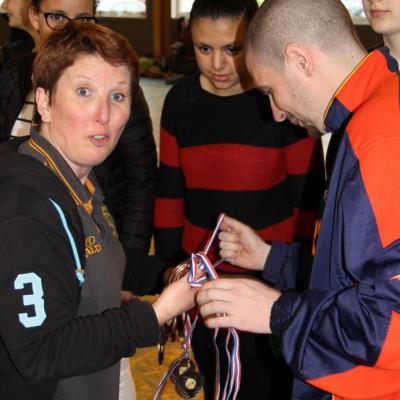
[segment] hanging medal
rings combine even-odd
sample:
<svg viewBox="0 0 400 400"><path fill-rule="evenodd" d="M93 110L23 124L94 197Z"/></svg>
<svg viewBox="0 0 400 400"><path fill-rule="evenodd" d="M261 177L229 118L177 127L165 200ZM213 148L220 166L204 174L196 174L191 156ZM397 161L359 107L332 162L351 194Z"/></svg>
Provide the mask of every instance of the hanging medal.
<svg viewBox="0 0 400 400"><path fill-rule="evenodd" d="M190 345L192 334L197 322L198 317L197 314L192 323L188 312L181 315L183 325L184 339L182 346L183 350L182 354L172 363L161 379L152 400L159 400L166 382L170 379L175 383L176 389L180 396L187 399L191 399L195 397L201 392L204 383L202 375L199 373L194 362L190 357ZM216 352L216 388L214 396L214 400L236 400L240 387L241 367L239 353L239 337L235 329L229 328L227 331L225 348L227 353L228 363L228 369L224 387L222 391L220 386L221 379L220 375L219 352L216 342L219 330L214 329L214 344ZM221 261L213 265L207 255L218 233L219 229L225 214L221 214L218 219L217 224L203 251L191 255L190 259L177 266L171 275L170 283L182 278L188 272L188 281L191 287L196 288L200 288L207 279L219 279L215 268ZM165 348L165 344L168 338L162 337L162 348L159 344L159 361L163 359L163 353ZM162 328L162 334L171 331L170 327L176 327L176 319L167 322L168 328ZM160 356L160 350L163 352Z"/></svg>

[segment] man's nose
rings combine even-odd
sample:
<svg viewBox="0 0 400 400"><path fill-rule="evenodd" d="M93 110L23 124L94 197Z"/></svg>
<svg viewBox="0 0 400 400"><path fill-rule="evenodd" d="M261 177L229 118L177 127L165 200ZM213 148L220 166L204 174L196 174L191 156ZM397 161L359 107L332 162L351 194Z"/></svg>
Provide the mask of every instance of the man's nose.
<svg viewBox="0 0 400 400"><path fill-rule="evenodd" d="M271 108L273 115L274 120L277 122L282 122L287 119L287 115L285 111L281 110L276 104L274 101L272 96L270 94L269 96Z"/></svg>

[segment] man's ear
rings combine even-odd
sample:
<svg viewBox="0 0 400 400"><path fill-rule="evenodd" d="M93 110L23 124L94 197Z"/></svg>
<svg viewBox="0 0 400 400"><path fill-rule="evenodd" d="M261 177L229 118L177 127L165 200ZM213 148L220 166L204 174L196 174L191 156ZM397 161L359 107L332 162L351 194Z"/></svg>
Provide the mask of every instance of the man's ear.
<svg viewBox="0 0 400 400"><path fill-rule="evenodd" d="M312 74L314 65L313 64L313 59L310 50L306 47L300 44L296 43L289 43L285 49L285 60L288 65L290 65L303 74L307 77L310 77Z"/></svg>
<svg viewBox="0 0 400 400"><path fill-rule="evenodd" d="M48 123L51 122L51 111L49 94L41 87L38 87L35 92L35 98L36 106L37 110L41 117L41 121L44 123Z"/></svg>
<svg viewBox="0 0 400 400"><path fill-rule="evenodd" d="M31 24L33 28L36 32L39 32L39 14L35 8L31 5L28 8L28 17Z"/></svg>

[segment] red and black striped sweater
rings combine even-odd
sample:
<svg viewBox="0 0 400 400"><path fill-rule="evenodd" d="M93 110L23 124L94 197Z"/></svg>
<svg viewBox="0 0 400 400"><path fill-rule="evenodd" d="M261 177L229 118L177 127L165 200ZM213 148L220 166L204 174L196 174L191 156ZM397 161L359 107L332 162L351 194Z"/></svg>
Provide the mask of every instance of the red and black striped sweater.
<svg viewBox="0 0 400 400"><path fill-rule="evenodd" d="M155 209L155 239L156 253L164 259L176 262L193 252L201 250L216 222L219 213L224 212L252 226L264 240L290 242L301 239L310 240L312 236L318 203L323 189L324 179L322 151L319 139L309 138L304 130L287 123L274 123L268 99L255 89L241 94L224 97L214 95L200 88L199 73L180 82L169 91L163 107L161 122L159 183ZM220 268L226 271L236 271L234 266L221 264ZM218 249L214 246L213 253Z"/></svg>

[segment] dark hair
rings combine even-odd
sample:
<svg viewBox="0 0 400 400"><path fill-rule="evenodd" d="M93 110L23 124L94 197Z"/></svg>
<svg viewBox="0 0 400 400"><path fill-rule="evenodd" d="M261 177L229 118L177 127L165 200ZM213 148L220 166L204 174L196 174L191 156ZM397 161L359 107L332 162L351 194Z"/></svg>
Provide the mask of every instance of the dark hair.
<svg viewBox="0 0 400 400"><path fill-rule="evenodd" d="M210 18L214 20L222 18L234 18L243 17L249 22L258 10L258 4L256 0L195 0L191 8L189 21L191 25L196 19L203 18Z"/></svg>
<svg viewBox="0 0 400 400"><path fill-rule="evenodd" d="M41 0L31 0L31 5L35 10L39 10L40 8ZM99 5L99 0L93 0L93 14L95 14L97 9L98 3Z"/></svg>
<svg viewBox="0 0 400 400"><path fill-rule="evenodd" d="M139 74L138 61L137 55L125 37L118 33L104 26L94 24L71 21L61 30L53 33L39 50L34 63L32 79L34 91L37 87L42 87L49 95L50 102L57 83L63 73L68 67L72 66L78 57L84 55L95 55L100 57L113 66L119 66L123 65L127 66L130 72L131 80L131 94L134 95L138 87Z"/></svg>

